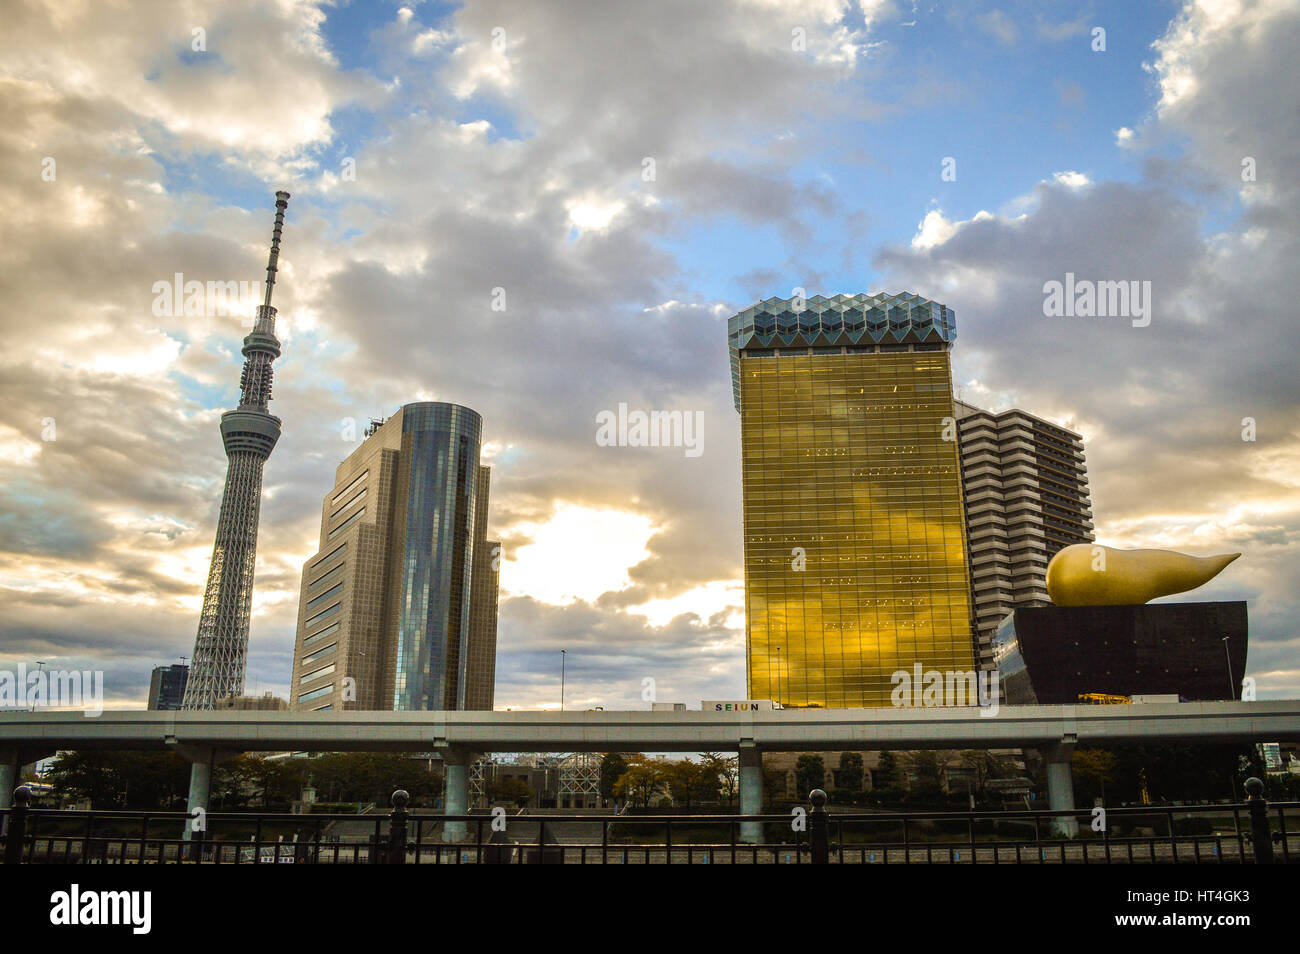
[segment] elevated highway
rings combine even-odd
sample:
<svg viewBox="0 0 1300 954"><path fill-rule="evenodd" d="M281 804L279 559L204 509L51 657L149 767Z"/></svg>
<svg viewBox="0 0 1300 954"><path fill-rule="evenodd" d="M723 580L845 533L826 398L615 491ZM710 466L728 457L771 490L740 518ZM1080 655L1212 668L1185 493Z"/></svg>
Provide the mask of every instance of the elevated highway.
<svg viewBox="0 0 1300 954"><path fill-rule="evenodd" d="M762 789L762 751L1039 748L1047 761L1050 808L1073 809L1070 757L1076 744L1300 741L1300 699L1250 702L1225 701L1103 706L1091 705L860 709L806 709L742 712L684 711L468 712L106 711L95 717L72 711L0 712L0 807L8 807L19 767L60 750L174 750L193 762L189 807L206 807L212 765L232 755L252 751L354 751L439 752L444 762L447 814L463 814L467 807L467 767L474 752L736 751L740 758L741 814L760 814Z"/></svg>

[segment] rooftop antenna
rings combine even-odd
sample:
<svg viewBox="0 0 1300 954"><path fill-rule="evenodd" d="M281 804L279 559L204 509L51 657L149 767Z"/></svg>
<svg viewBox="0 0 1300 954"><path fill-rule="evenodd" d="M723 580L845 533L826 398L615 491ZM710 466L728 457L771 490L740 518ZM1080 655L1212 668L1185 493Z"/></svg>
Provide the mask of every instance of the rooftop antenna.
<svg viewBox="0 0 1300 954"><path fill-rule="evenodd" d="M290 194L285 191L276 191L276 213L267 271L266 290L263 304L266 308L271 305L272 294L277 268L281 236L287 204Z"/></svg>

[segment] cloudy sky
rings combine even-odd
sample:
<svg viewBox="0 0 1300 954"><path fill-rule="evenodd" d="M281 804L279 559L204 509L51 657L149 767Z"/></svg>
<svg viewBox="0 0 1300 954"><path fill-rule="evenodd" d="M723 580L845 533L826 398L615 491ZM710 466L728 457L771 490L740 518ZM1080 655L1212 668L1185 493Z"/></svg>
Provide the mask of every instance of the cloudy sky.
<svg viewBox="0 0 1300 954"><path fill-rule="evenodd" d="M283 349L272 407L285 432L267 466L247 691L287 694L301 563L316 547L321 501L356 423L416 400L457 401L481 412L494 475L492 533L504 541L497 707L558 705L560 649L568 650L568 706L641 707L642 680L654 678L659 699L744 698L738 417L731 404L725 318L761 297L907 290L948 303L958 317L953 373L965 400L997 410L1018 405L1085 434L1100 542L1246 555L1196 597L1250 600L1250 668L1263 698L1300 695L1300 409L1294 286L1300 218L1300 4L1296 0L1054 4L812 0L470 3L139 0L128 5L12 0L0 40L0 322L0 664L105 669L109 705L143 706L151 668L191 653L225 471L217 419L237 402L244 317L159 308L155 282L261 280L277 187L291 191L276 298ZM703 412L703 453L597 445L595 415L618 406ZM1045 317L1043 284L1066 277L1152 282L1151 319Z"/></svg>

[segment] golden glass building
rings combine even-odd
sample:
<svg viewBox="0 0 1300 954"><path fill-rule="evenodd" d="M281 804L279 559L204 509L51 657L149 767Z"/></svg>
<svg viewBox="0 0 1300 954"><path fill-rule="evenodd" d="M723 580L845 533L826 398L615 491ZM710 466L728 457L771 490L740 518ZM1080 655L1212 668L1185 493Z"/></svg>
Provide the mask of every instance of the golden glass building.
<svg viewBox="0 0 1300 954"><path fill-rule="evenodd" d="M975 670L965 521L948 350L955 335L955 318L946 306L906 293L765 300L730 318L729 331L734 398L741 417L748 692L750 699L774 699L787 706L858 707L890 705L896 670Z"/></svg>

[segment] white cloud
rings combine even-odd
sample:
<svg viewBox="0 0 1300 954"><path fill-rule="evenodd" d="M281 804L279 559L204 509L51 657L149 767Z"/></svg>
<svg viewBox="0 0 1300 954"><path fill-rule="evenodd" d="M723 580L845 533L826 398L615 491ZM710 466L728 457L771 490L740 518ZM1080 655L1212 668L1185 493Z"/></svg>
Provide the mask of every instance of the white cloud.
<svg viewBox="0 0 1300 954"><path fill-rule="evenodd" d="M1081 188L1090 184L1091 180L1084 174L1071 170L1056 172L1053 175L1053 182L1072 188Z"/></svg>
<svg viewBox="0 0 1300 954"><path fill-rule="evenodd" d="M582 197L566 202L569 220L575 227L584 230L604 230L626 208L626 202L607 199L592 195Z"/></svg>

